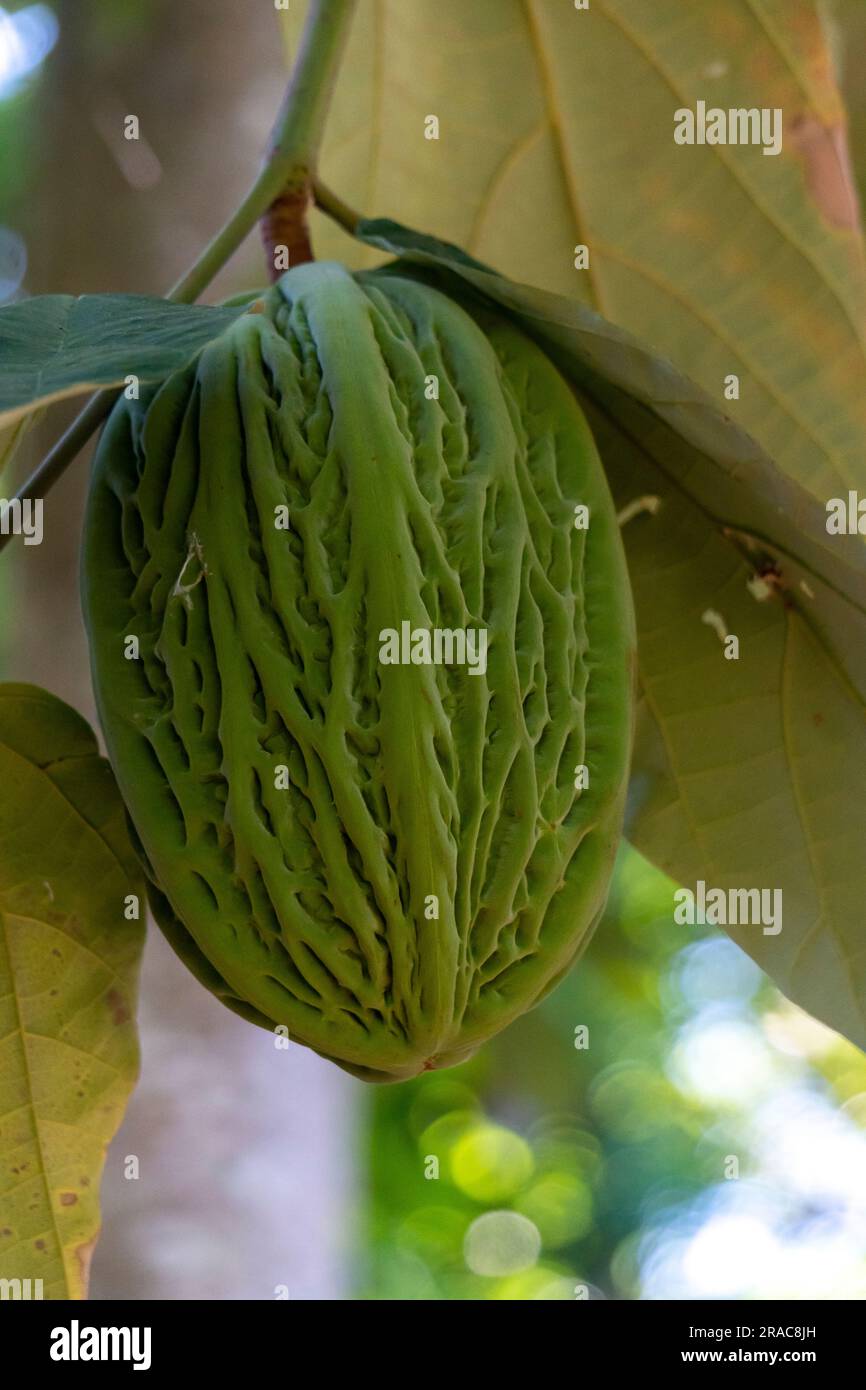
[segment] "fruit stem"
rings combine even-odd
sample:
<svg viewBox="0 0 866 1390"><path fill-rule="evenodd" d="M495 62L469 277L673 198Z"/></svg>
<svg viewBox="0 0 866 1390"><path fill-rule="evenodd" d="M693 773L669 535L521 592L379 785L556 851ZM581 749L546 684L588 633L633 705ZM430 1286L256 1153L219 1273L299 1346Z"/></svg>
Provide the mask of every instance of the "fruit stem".
<svg viewBox="0 0 866 1390"><path fill-rule="evenodd" d="M345 41L357 0L311 0L295 64L270 137L263 166L242 203L189 269L164 296L173 303L193 303L281 193L303 191L305 202ZM112 386L96 393L18 491L15 500L43 498L109 414L121 390ZM0 538L1 551L13 536L12 528Z"/></svg>

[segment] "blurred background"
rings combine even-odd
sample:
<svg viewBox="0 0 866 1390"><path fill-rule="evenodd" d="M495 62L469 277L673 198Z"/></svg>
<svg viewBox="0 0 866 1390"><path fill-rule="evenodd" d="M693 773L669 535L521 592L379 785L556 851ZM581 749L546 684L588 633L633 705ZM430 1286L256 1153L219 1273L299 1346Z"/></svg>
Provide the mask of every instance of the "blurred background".
<svg viewBox="0 0 866 1390"><path fill-rule="evenodd" d="M606 918L582 963L548 1001L463 1067L390 1088L369 1089L298 1047L276 1052L271 1035L242 1023L209 997L151 931L141 980L142 1079L107 1161L103 1190L104 1228L93 1266L92 1297L132 1299L271 1299L277 1291L301 1299L866 1298L866 1056L784 1001L752 962L719 932L673 925L672 884L626 847L621 855ZM272 0L238 5L232 0L61 0L0 6L0 301L28 294L99 291L164 292L223 222L252 178L286 78ZM0 561L0 675L42 684L95 720L77 594L77 546L88 462L80 458L46 502L46 542L39 548L13 544ZM861 197L866 166L866 14L859 0L828 6L850 115ZM205 296L210 301L263 282L262 251L252 236ZM7 497L73 412L59 406L29 436L1 486ZM139 116L142 139L127 143L121 131L126 114ZM139 1157L139 1179L123 1176L126 1156Z"/></svg>

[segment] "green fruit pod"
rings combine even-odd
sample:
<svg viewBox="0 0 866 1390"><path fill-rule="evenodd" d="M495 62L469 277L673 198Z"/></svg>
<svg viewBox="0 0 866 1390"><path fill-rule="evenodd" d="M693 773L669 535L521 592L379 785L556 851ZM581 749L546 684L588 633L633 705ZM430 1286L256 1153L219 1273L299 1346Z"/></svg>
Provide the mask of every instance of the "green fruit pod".
<svg viewBox="0 0 866 1390"><path fill-rule="evenodd" d="M463 306L401 270L353 275L335 263L294 268L182 371L112 412L97 450L86 517L82 588L94 683L105 740L151 883L152 910L178 953L214 994L247 1019L287 1034L364 1079L389 1082L458 1062L540 999L575 961L603 911L621 828L633 719L634 621L616 514L591 433L572 390L543 352L510 322Z"/></svg>

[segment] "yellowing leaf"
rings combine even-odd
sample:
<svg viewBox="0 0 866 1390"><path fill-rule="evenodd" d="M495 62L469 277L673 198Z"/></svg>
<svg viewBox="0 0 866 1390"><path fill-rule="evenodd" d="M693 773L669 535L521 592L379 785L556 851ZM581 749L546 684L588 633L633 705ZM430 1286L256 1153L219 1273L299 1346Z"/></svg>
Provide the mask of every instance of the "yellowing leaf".
<svg viewBox="0 0 866 1390"><path fill-rule="evenodd" d="M40 418L44 414L44 410L38 409L28 414L19 416L14 422L5 426L0 426L0 479L12 463L27 433Z"/></svg>
<svg viewBox="0 0 866 1390"><path fill-rule="evenodd" d="M99 1226L99 1186L106 1146L116 1131L137 1074L138 1054L134 1020L138 964L143 938L144 891L139 868L127 840L122 804L111 773L85 720L56 698L32 685L0 685L0 1156L0 1279L41 1282L45 1299L85 1298L89 1263ZM126 920L128 895L137 895L142 920Z"/></svg>

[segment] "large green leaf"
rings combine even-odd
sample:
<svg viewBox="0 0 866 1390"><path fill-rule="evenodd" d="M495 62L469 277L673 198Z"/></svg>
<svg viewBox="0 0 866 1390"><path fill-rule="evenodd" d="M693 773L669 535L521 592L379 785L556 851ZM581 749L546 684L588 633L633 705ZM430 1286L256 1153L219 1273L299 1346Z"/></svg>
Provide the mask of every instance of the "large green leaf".
<svg viewBox="0 0 866 1390"><path fill-rule="evenodd" d="M866 942L856 904L866 889L866 863L855 845L866 814L864 692L866 685L866 548L862 536L828 537L824 509L676 369L580 304L505 280L456 249L388 222L370 222L357 229L367 242L403 258L395 267L431 278L475 304L505 307L557 359L582 395L618 504L651 495L662 502L655 515L638 515L623 528L637 608L641 703L629 826L634 842L665 870L689 884L700 878L714 888L781 888L784 924L778 934L764 934L760 925L730 928L732 935L799 1002L861 1044L866 1044ZM716 611L740 642L739 660L727 660L717 634L703 617ZM755 588L756 566L774 565L773 583Z"/></svg>
<svg viewBox="0 0 866 1390"><path fill-rule="evenodd" d="M360 0L320 162L323 179L367 217L393 217L458 245L512 279L582 300L666 354L720 402L727 374L741 376L741 398L729 408L772 457L820 497L835 495L858 473L866 430L866 263L845 137L845 120L817 0L595 0L583 11L562 0ZM783 153L767 158L757 146L675 144L674 113L701 100L726 108L781 108L784 118ZM318 255L352 255L346 236L320 221L315 231ZM304 7L292 6L284 18L294 47ZM574 246L586 243L592 252L589 270L574 270ZM423 138L428 113L440 119L439 140Z"/></svg>
<svg viewBox="0 0 866 1390"><path fill-rule="evenodd" d="M585 11L547 0L446 0L432 9L421 0L361 0L321 166L325 181L367 214L395 215L463 245L507 275L592 305L666 354L719 402L729 373L740 378L740 398L724 406L775 461L771 470L702 409L691 423L710 432L698 467L691 447L664 447L664 371L657 384L654 447L644 407L596 385L591 411L618 498L624 503L647 491L663 497L662 512L630 522L625 532L638 608L643 696L638 733L631 833L636 843L677 878L737 887L759 882L785 885L785 927L779 938L739 934L745 946L790 994L862 1043L866 971L857 903L866 885L860 855L846 853L852 826L862 814L862 705L866 676L861 537L828 537L822 526L824 501L863 485L866 430L866 268L841 103L817 0L596 0ZM784 118L784 151L768 158L756 147L676 145L673 113L700 100L724 107L780 107ZM759 562L776 560L789 591L759 605L744 585ZM740 662L725 661L714 631L700 619L713 608L742 636ZM319 252L365 263L340 231L321 223L315 230ZM573 269L573 247L590 246L590 269ZM427 114L440 118L440 140L423 139ZM687 393L675 402L681 429L693 407ZM285 22L293 46L301 16L295 6Z"/></svg>
<svg viewBox="0 0 866 1390"><path fill-rule="evenodd" d="M10 425L36 407L96 388L120 385L130 374L143 383L158 381L186 363L246 309L244 305L222 306L179 305L148 296L106 294L81 296L51 295L36 297L0 308L0 427Z"/></svg>
<svg viewBox="0 0 866 1390"><path fill-rule="evenodd" d="M99 1183L107 1145L118 1126L137 1074L138 1055L134 1015L143 922L127 919L125 899L134 894L145 908L140 870L127 840L122 804L111 773L86 722L61 701L34 686L0 685L0 1142L0 1279L42 1281L44 1298L85 1298L90 1255L99 1229Z"/></svg>
<svg viewBox="0 0 866 1390"><path fill-rule="evenodd" d="M669 357L742 425L784 473L823 506L862 480L866 415L866 264L845 140L845 119L816 0L690 0L601 0L584 11L545 0L445 0L433 10L420 0L361 0L323 156L322 176L365 212L380 211L462 246L513 279L583 300ZM784 119L783 153L769 158L756 146L679 146L674 140L674 112L700 100L724 106L781 108ZM809 510L812 539L839 558L859 549L861 539L827 537L820 508ZM317 230L322 252L346 253L346 237L324 224ZM590 246L590 270L573 269L574 244ZM723 400L725 378L740 376L740 400ZM285 18L290 43L296 42L301 14L296 6ZM423 139L427 113L440 118L440 139ZM703 471L698 486L712 492L712 473ZM788 516L788 533L801 529L802 516ZM786 505L765 489L769 507Z"/></svg>

